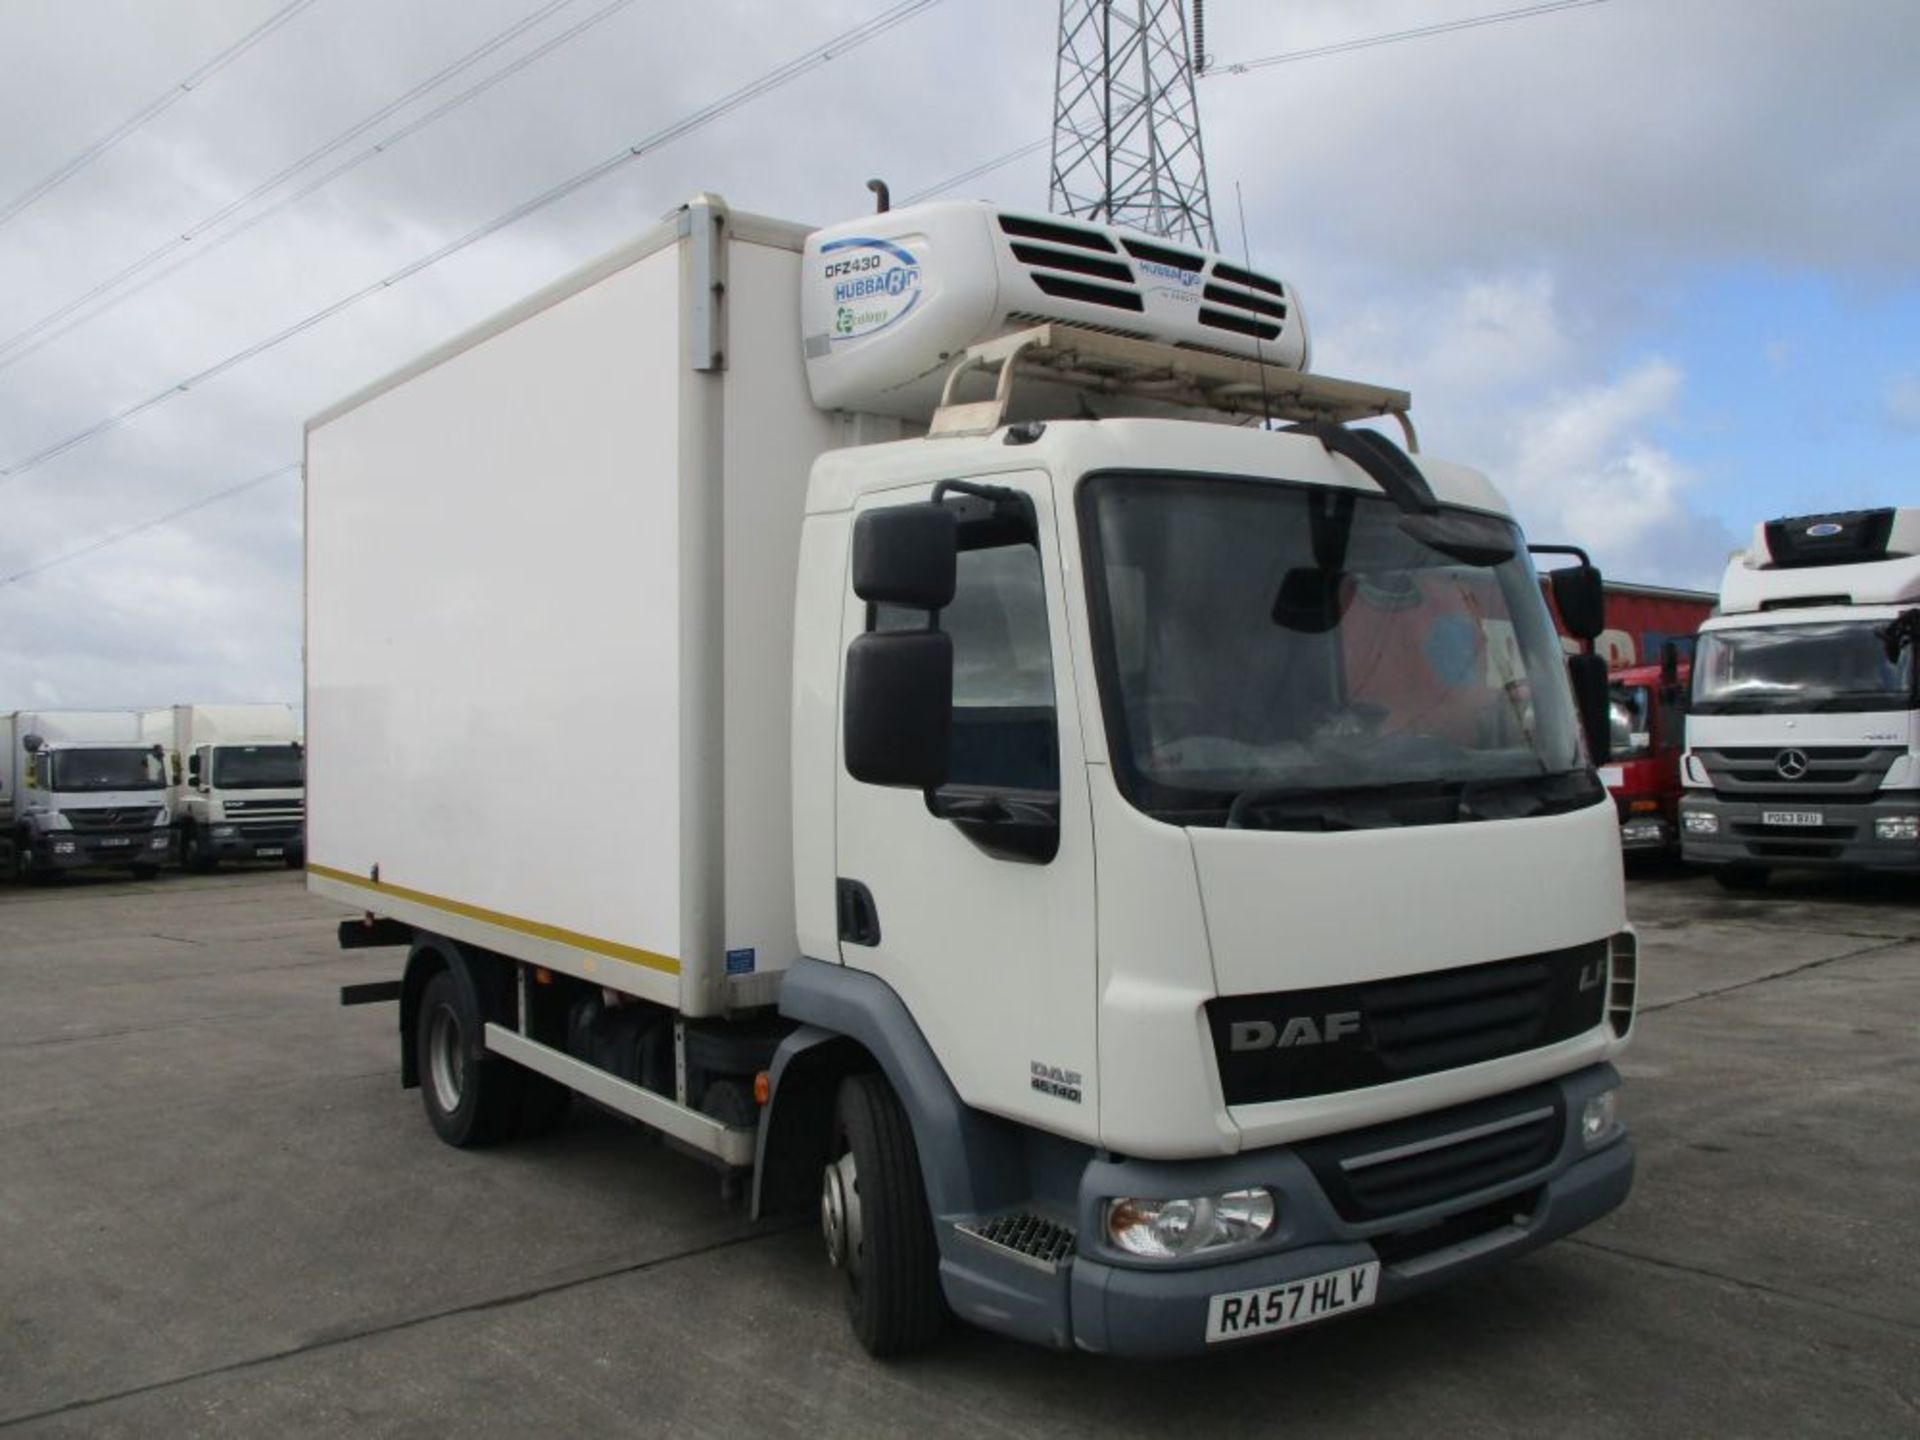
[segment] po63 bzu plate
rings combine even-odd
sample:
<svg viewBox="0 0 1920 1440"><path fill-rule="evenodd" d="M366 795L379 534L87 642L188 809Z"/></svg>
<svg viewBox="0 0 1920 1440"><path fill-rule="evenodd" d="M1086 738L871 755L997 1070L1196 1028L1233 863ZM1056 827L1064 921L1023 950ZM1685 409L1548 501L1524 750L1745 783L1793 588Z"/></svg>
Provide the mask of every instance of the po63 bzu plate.
<svg viewBox="0 0 1920 1440"><path fill-rule="evenodd" d="M256 847L255 854L257 858L282 858L284 853L284 847L275 846Z"/></svg>
<svg viewBox="0 0 1920 1440"><path fill-rule="evenodd" d="M1379 1262L1370 1262L1279 1285L1213 1295L1210 1299L1206 1338L1209 1344L1294 1327L1374 1304L1378 1294Z"/></svg>
<svg viewBox="0 0 1920 1440"><path fill-rule="evenodd" d="M1761 817L1763 825L1774 826L1817 827L1824 825L1823 812L1798 810L1788 811L1767 810L1762 812Z"/></svg>

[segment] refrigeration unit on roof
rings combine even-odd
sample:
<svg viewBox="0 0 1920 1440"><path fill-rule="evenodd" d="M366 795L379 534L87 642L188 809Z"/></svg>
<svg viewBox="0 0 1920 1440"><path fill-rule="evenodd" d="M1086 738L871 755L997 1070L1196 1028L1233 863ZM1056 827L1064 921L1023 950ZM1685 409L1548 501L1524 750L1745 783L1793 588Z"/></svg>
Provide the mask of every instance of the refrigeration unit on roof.
<svg viewBox="0 0 1920 1440"><path fill-rule="evenodd" d="M1110 226L1011 212L985 202L938 202L879 213L809 235L802 263L802 324L809 389L819 407L926 420L937 406L946 369L967 347L1050 321L1197 351L1216 352L1295 370L1306 370L1310 346L1297 295L1286 283L1206 252Z"/></svg>
<svg viewBox="0 0 1920 1440"><path fill-rule="evenodd" d="M1920 602L1920 508L1882 508L1775 519L1758 524L1751 547L1731 558L1722 586L1721 611L1727 613L1832 605L1890 605Z"/></svg>

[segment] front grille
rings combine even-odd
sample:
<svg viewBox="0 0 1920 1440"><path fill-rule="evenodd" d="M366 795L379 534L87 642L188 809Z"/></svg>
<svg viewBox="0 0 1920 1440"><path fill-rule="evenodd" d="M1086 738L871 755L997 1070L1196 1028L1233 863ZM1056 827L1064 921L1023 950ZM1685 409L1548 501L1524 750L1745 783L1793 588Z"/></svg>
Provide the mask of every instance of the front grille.
<svg viewBox="0 0 1920 1440"><path fill-rule="evenodd" d="M1704 767L1715 793L1723 798L1787 806L1800 805L1815 797L1867 797L1877 792L1889 768L1904 751L1898 747L1838 746L1748 746L1696 749L1694 753ZM1781 773L1781 757L1785 754L1804 761L1805 772L1792 779Z"/></svg>
<svg viewBox="0 0 1920 1440"><path fill-rule="evenodd" d="M1565 1115L1557 1086L1546 1085L1417 1117L1305 1143L1294 1148L1312 1170L1340 1217L1359 1224L1391 1218L1528 1179L1556 1159L1565 1137Z"/></svg>
<svg viewBox="0 0 1920 1440"><path fill-rule="evenodd" d="M226 800L223 805L228 818L238 818L252 814L271 815L275 817L299 816L304 814L304 803L301 798L288 799L256 800Z"/></svg>
<svg viewBox="0 0 1920 1440"><path fill-rule="evenodd" d="M1206 1006L1225 1098L1232 1106L1340 1092L1492 1060L1570 1038L1602 1023L1606 993L1608 942L1604 939L1565 949L1484 964L1347 985L1215 999Z"/></svg>
<svg viewBox="0 0 1920 1440"><path fill-rule="evenodd" d="M96 833L152 829L157 819L159 807L94 807L88 808L66 809L62 811L74 832Z"/></svg>
<svg viewBox="0 0 1920 1440"><path fill-rule="evenodd" d="M238 827L242 835L251 842L259 843L295 839L300 835L302 828L300 820L257 820L240 822Z"/></svg>

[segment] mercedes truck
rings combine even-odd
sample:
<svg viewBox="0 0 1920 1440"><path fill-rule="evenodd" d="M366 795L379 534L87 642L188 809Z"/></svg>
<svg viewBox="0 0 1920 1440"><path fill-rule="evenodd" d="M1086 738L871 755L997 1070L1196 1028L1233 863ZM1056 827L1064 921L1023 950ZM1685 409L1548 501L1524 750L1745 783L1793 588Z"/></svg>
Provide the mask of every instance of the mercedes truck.
<svg viewBox="0 0 1920 1440"><path fill-rule="evenodd" d="M1637 971L1614 810L1596 773L1607 735L1599 575L1583 564L1552 571L1559 607L1590 653L1564 658L1523 536L1485 476L1418 453L1406 392L1312 374L1298 295L1282 280L1160 238L977 203L936 203L810 231L698 197L651 232L318 415L305 430L309 886L353 909L341 945L404 951L340 998L396 1004L400 1071L441 1139L465 1147L553 1127L577 1094L655 1128L750 1188L754 1213L815 1212L858 1339L882 1356L927 1344L949 1316L1049 1346L1133 1356L1205 1352L1390 1302L1563 1236L1622 1203L1633 1171L1611 1063L1632 1036Z"/></svg>
<svg viewBox="0 0 1920 1440"><path fill-rule="evenodd" d="M1702 626L1694 658L1680 811L1683 857L1732 889L1761 889L1775 868L1803 867L1920 875L1920 663L1920 508L1883 508L1777 519L1757 525L1752 545L1728 561L1716 616Z"/></svg>
<svg viewBox="0 0 1920 1440"><path fill-rule="evenodd" d="M189 870L206 874L223 862L270 862L298 869L304 858L304 748L293 708L284 704L183 704L149 711L143 717L144 733L166 749L169 772L169 795L180 863Z"/></svg>
<svg viewBox="0 0 1920 1440"><path fill-rule="evenodd" d="M5 743L4 774L0 774L0 817L6 821L4 840L17 878L39 882L63 873L92 868L128 869L136 878L151 878L168 859L171 846L167 789L161 747L142 738L140 711L70 710L62 711L17 711L0 722L0 741Z"/></svg>

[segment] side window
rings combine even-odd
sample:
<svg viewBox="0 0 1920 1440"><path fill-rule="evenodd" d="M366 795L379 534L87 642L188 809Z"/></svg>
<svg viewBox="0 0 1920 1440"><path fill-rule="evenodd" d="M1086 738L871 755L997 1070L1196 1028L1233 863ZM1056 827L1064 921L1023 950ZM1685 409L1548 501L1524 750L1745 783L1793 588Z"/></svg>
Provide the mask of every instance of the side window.
<svg viewBox="0 0 1920 1440"><path fill-rule="evenodd" d="M953 732L949 779L950 785L1055 793L1059 786L1056 706L1042 567L1037 549L1028 542L962 550L958 557L954 601L940 614L940 627L951 635L955 654ZM876 607L874 630L915 629L926 624L925 612L887 605Z"/></svg>

